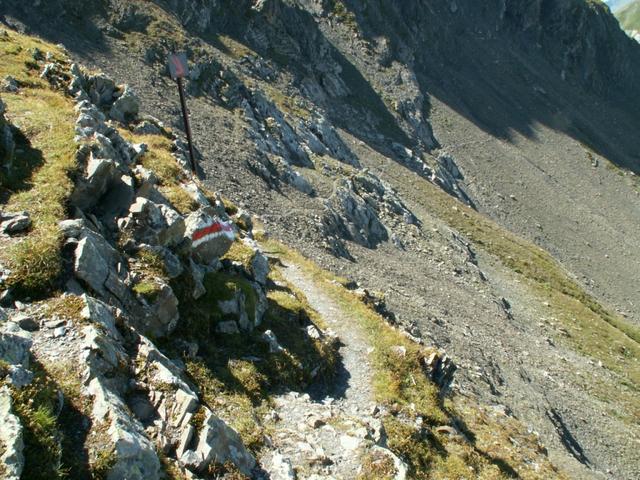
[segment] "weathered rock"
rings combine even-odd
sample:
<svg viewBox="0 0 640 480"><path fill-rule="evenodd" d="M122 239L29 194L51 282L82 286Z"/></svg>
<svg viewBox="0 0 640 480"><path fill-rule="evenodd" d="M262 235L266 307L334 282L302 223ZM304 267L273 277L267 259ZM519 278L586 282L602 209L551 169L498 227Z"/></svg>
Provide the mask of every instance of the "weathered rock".
<svg viewBox="0 0 640 480"><path fill-rule="evenodd" d="M91 151L87 162L85 175L76 181L75 188L70 197L70 204L83 210L87 210L95 206L108 189L121 175L118 170L115 162L109 159L96 157Z"/></svg>
<svg viewBox="0 0 640 480"><path fill-rule="evenodd" d="M95 422L107 422L108 428L107 432L110 442L114 449L115 460L106 477L110 480L122 479L141 480L155 480L160 478L160 463L153 444L147 438L140 423L129 415L129 410L120 397L107 387L101 377L95 377L90 383L87 389L94 399L94 405L92 415Z"/></svg>
<svg viewBox="0 0 640 480"><path fill-rule="evenodd" d="M135 120L139 112L140 106L140 99L130 87L126 85L122 93L112 106L109 114L112 119L123 123L127 123Z"/></svg>
<svg viewBox="0 0 640 480"><path fill-rule="evenodd" d="M261 339L268 344L270 353L278 353L284 350L278 342L276 335L270 330L266 330L261 336Z"/></svg>
<svg viewBox="0 0 640 480"><path fill-rule="evenodd" d="M270 463L267 467L271 480L296 480L296 475L291 463L291 461L279 453L275 453L272 457Z"/></svg>
<svg viewBox="0 0 640 480"><path fill-rule="evenodd" d="M121 338L116 328L115 319L113 313L112 308L103 302L85 294L81 296L85 306L81 312L81 318L96 324L100 326L111 338L117 339Z"/></svg>
<svg viewBox="0 0 640 480"><path fill-rule="evenodd" d="M196 448L185 452L180 460L183 465L201 471L213 462L221 464L231 462L244 474L249 476L256 465L256 460L247 450L243 444L238 433L207 409L207 414L204 425L198 438Z"/></svg>
<svg viewBox="0 0 640 480"><path fill-rule="evenodd" d="M209 201L204 194L200 189L193 181L181 184L181 187L187 192L190 197L202 207L211 206Z"/></svg>
<svg viewBox="0 0 640 480"><path fill-rule="evenodd" d="M12 399L10 389L6 386L0 387L0 472L4 480L20 480L24 466L24 456L23 451L24 447L22 427L18 418L12 411Z"/></svg>
<svg viewBox="0 0 640 480"><path fill-rule="evenodd" d="M28 213L26 212L20 212L18 213L10 213L12 214L4 213L0 214L0 218L2 221L0 224L0 230L4 233L10 235L20 234L30 228L32 222Z"/></svg>
<svg viewBox="0 0 640 480"><path fill-rule="evenodd" d="M248 313L246 310L246 298L244 292L239 288L231 299L218 301L218 306L221 312L225 315L231 315L236 317L240 328L244 330L250 330L253 326L249 319Z"/></svg>
<svg viewBox="0 0 640 480"><path fill-rule="evenodd" d="M225 254L229 249L235 238L235 230L232 223L217 216L212 216L205 209L201 209L187 216L185 234L191 241L193 255L195 259L205 264L210 263L213 259L218 258Z"/></svg>
<svg viewBox="0 0 640 480"><path fill-rule="evenodd" d="M359 196L352 180L341 180L337 183L333 196L326 202L326 209L323 218L323 229L327 235L337 235L347 240L352 240L371 249L379 243L388 239L387 230L381 222L375 209Z"/></svg>
<svg viewBox="0 0 640 480"><path fill-rule="evenodd" d="M203 268L199 265L194 262L190 257L189 260L189 272L193 281L192 297L196 300L202 297L206 293L206 289L203 282L204 280L205 272Z"/></svg>
<svg viewBox="0 0 640 480"><path fill-rule="evenodd" d="M156 122L152 122L147 120L144 120L138 124L133 128L133 132L138 135L159 135L162 133L162 129L158 125Z"/></svg>
<svg viewBox="0 0 640 480"><path fill-rule="evenodd" d="M149 341L141 336L136 359L136 376L146 378L150 386L147 396L147 405L144 409L143 415L157 416L160 421L155 421L151 429L156 433L155 437L162 439L161 446L164 450L175 448L177 458L180 458L188 446L194 433L194 429L190 421L199 404L198 397L181 377L181 371ZM153 412L145 412L150 406Z"/></svg>
<svg viewBox="0 0 640 480"><path fill-rule="evenodd" d="M23 331L16 325L11 322L3 325L0 331L0 359L8 364L21 366L25 368L29 368L30 350L32 342L28 333Z"/></svg>
<svg viewBox="0 0 640 480"><path fill-rule="evenodd" d="M185 222L182 216L170 207L162 204L158 204L144 197L138 197L129 210L129 216L123 219L118 222L120 229L131 233L138 242L145 243L151 245L159 245L168 246L178 244L183 238L185 230Z"/></svg>
<svg viewBox="0 0 640 480"><path fill-rule="evenodd" d="M165 247L159 246L152 246L144 244L140 246L140 251L146 251L151 252L161 258L163 262L165 272L170 279L176 278L182 274L184 269L182 264L177 256L172 251Z"/></svg>
<svg viewBox="0 0 640 480"><path fill-rule="evenodd" d="M448 355L434 352L428 357L423 359L424 366L429 376L440 388L445 389L449 387L453 379L453 375L457 369L456 366Z"/></svg>
<svg viewBox="0 0 640 480"><path fill-rule="evenodd" d="M74 272L77 278L81 280L89 287L104 299L110 302L114 299L123 305L132 303L132 295L125 282L128 276L125 262L117 251L101 236L86 229L81 234L75 253Z"/></svg>
<svg viewBox="0 0 640 480"><path fill-rule="evenodd" d="M146 333L155 337L163 337L171 333L176 327L179 320L178 300L170 286L158 280L158 292L154 295L154 299L146 301L147 305L147 312L145 322Z"/></svg>
<svg viewBox="0 0 640 480"><path fill-rule="evenodd" d="M463 202L475 209L475 205L460 183L464 178L452 155L441 151L437 158L438 166L431 179L435 183L439 185L451 195L456 197Z"/></svg>
<svg viewBox="0 0 640 480"><path fill-rule="evenodd" d="M219 322L216 326L216 331L223 334L236 334L240 332L237 322L232 320L223 321Z"/></svg>
<svg viewBox="0 0 640 480"><path fill-rule="evenodd" d="M110 105L113 101L113 99L116 88L115 82L104 74L98 73L99 74L89 76L86 78L84 88L92 103L100 107Z"/></svg>
<svg viewBox="0 0 640 480"><path fill-rule="evenodd" d="M247 246L254 250L254 255L251 261L250 267L253 277L258 284L265 286L267 282L267 279L270 269L267 257L261 251L256 241L245 237L242 242Z"/></svg>
<svg viewBox="0 0 640 480"><path fill-rule="evenodd" d="M17 92L19 90L19 86L15 78L11 76L5 76L0 87L3 91L13 93Z"/></svg>
<svg viewBox="0 0 640 480"><path fill-rule="evenodd" d="M19 313L15 315L10 319L22 329L31 332L39 330L39 323L30 315L29 315L23 313Z"/></svg>

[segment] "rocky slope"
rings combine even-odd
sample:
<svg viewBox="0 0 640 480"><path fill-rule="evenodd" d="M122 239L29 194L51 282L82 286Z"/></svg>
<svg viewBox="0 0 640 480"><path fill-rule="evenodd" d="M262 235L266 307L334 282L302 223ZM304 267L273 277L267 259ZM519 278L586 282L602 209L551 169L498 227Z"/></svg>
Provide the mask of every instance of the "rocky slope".
<svg viewBox="0 0 640 480"><path fill-rule="evenodd" d="M619 20L622 27L628 32L630 36L640 42L640 2L634 1L620 8L615 10L615 15Z"/></svg>
<svg viewBox="0 0 640 480"><path fill-rule="evenodd" d="M640 466L634 453L638 442L638 286L638 181L637 135L640 47L623 33L607 8L598 2L452 1L371 2L343 1L175 1L139 2L60 0L33 5L5 0L3 15L7 24L65 44L71 57L128 81L142 99L141 114L152 113L170 126L180 127L175 89L163 64L167 51L186 49L192 63L188 99L205 182L260 218L267 230L333 271L385 295L386 314L413 336L445 349L459 367L452 391L485 405L497 405L541 436L554 463L574 478L637 478ZM177 220L158 198L132 202L123 218L116 201L94 203L109 188L88 178L75 196L108 230L121 229L133 238L126 255L136 254L135 242L164 244L173 233L153 233L157 225L169 230ZM88 100L116 121L132 120L110 101L130 107L127 92L102 79ZM166 169L158 190L176 207L201 201L197 185L186 188L168 179L177 173L147 154L147 167ZM122 276L136 272L104 248L105 265L118 273L102 278L91 288L113 304ZM144 174L96 162L117 189L144 188ZM429 456L390 441L391 449L417 479L435 464L419 460ZM163 318L155 328L174 328L164 306L153 313L133 313L142 323L126 322L139 336L141 325ZM137 143L153 144L147 136L139 141L119 132L132 163ZM68 236L86 249L99 240L79 229ZM152 293L172 304L166 281L153 281ZM501 474L526 476L515 459ZM96 121L90 105L85 105L89 129ZM241 314L239 325L223 324L223 330L247 327ZM137 132L144 135L158 133L150 125ZM29 221L18 215L6 219L17 224ZM151 286L140 280L140 296ZM408 436L425 430L414 424Z"/></svg>

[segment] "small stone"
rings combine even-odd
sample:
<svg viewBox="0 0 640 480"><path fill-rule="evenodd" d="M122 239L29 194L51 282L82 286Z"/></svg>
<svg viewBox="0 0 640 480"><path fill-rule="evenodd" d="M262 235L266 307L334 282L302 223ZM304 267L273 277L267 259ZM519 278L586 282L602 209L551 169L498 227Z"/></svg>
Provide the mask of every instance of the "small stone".
<svg viewBox="0 0 640 480"><path fill-rule="evenodd" d="M399 346L394 346L390 347L390 350L397 356L402 358L406 357L406 353L407 353L406 347L398 345Z"/></svg>
<svg viewBox="0 0 640 480"><path fill-rule="evenodd" d="M67 333L67 327L63 326L56 328L53 333L53 337L55 338L59 338L65 336Z"/></svg>
<svg viewBox="0 0 640 480"><path fill-rule="evenodd" d="M311 428L316 429L317 429L325 425L326 423L323 419L317 416L312 416L308 418L307 423Z"/></svg>
<svg viewBox="0 0 640 480"><path fill-rule="evenodd" d="M26 231L31 225L31 220L27 212L22 212L17 214L13 214L10 216L3 214L3 218L8 218L0 224L0 228L4 234L13 235Z"/></svg>
<svg viewBox="0 0 640 480"><path fill-rule="evenodd" d="M12 321L18 325L21 329L32 332L39 330L39 324L32 316L20 313L13 317Z"/></svg>
<svg viewBox="0 0 640 480"><path fill-rule="evenodd" d="M13 93L18 92L19 88L18 84L15 78L11 76L6 76L2 82L2 83L1 87L3 91Z"/></svg>

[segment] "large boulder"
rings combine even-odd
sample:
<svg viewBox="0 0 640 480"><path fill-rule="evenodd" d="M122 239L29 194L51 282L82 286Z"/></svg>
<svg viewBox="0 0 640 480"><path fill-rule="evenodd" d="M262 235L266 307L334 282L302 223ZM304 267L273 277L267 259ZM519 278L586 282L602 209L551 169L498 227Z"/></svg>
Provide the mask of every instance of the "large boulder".
<svg viewBox="0 0 640 480"><path fill-rule="evenodd" d="M7 386L0 387L0 472L4 480L20 480L24 464L24 456L23 451L24 447L22 427L18 418L12 411L12 399L10 391Z"/></svg>
<svg viewBox="0 0 640 480"><path fill-rule="evenodd" d="M185 236L191 240L191 246L193 255L196 260L204 264L209 264L216 258L223 256L229 249L235 239L235 228L232 222L225 220L218 216L214 215L211 208L203 208L187 216Z"/></svg>

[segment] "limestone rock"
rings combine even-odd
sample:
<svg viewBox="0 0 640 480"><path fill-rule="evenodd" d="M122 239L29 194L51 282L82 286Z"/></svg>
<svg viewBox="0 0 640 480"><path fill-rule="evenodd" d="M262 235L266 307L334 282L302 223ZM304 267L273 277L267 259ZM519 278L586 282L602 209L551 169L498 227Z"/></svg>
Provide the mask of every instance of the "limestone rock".
<svg viewBox="0 0 640 480"><path fill-rule="evenodd" d="M140 99L136 94L129 86L125 86L124 90L117 100L114 102L109 115L113 119L123 123L127 123L136 119L140 109Z"/></svg>
<svg viewBox="0 0 640 480"><path fill-rule="evenodd" d="M147 333L155 337L163 337L171 333L176 327L179 320L178 304L178 300L170 286L163 282L159 281L158 290L153 301L147 301L147 311L145 323L145 328Z"/></svg>
<svg viewBox="0 0 640 480"><path fill-rule="evenodd" d="M176 245L182 240L185 229L185 222L182 216L170 207L162 204L158 204L144 197L138 197L134 203L130 207L128 216L118 222L120 229L131 233L138 242L145 243L151 245L161 245L165 246Z"/></svg>
<svg viewBox="0 0 640 480"><path fill-rule="evenodd" d="M10 323L4 325L0 331L0 360L12 365L17 365L25 368L29 368L30 349L32 344L29 334L20 329L17 325Z"/></svg>
<svg viewBox="0 0 640 480"><path fill-rule="evenodd" d="M205 209L201 209L187 216L186 223L186 230L185 234L191 241L193 255L195 259L205 264L209 263L214 259L223 256L229 249L235 238L235 229L232 223L217 216L212 216Z"/></svg>
<svg viewBox="0 0 640 480"><path fill-rule="evenodd" d="M24 464L24 456L23 451L24 447L22 427L18 418L12 411L12 400L10 391L7 386L0 387L0 471L3 475L3 479L8 480L20 480Z"/></svg>
<svg viewBox="0 0 640 480"><path fill-rule="evenodd" d="M115 461L108 474L107 479L153 480L161 479L161 472L160 463L153 444L148 440L139 422L131 417L128 409L120 397L108 387L101 377L97 377L90 381L87 391L94 397L94 406L92 416L95 422L107 422L108 426L107 434L114 449Z"/></svg>
<svg viewBox="0 0 640 480"><path fill-rule="evenodd" d="M125 282L129 276L124 261L118 251L113 248L103 237L89 230L84 230L81 234L75 252L74 272L77 278L81 280L102 298L110 303L112 299L123 305L130 305L133 301L133 297Z"/></svg>
<svg viewBox="0 0 640 480"><path fill-rule="evenodd" d="M181 377L181 371L177 366L157 349L153 343L141 336L136 359L136 376L146 378L150 386L147 393L146 404L157 418L148 428L154 432L154 437L160 440L162 450L176 449L176 456L180 458L188 446L194 433L193 427L190 421L199 404L198 397ZM151 412L143 413L141 420Z"/></svg>
<svg viewBox="0 0 640 480"><path fill-rule="evenodd" d="M17 92L19 90L19 86L15 78L11 76L6 76L4 78L0 87L1 87L3 91L13 93Z"/></svg>
<svg viewBox="0 0 640 480"><path fill-rule="evenodd" d="M243 444L238 433L207 409L207 414L204 425L198 438L195 450L187 450L180 460L183 465L200 471L213 462L221 464L231 462L245 475L250 476L256 465L256 460L247 450Z"/></svg>
<svg viewBox="0 0 640 480"><path fill-rule="evenodd" d="M81 177L76 182L74 190L70 198L70 204L83 210L87 210L95 206L108 189L120 176L115 162L109 159L97 157L91 152L87 161L85 175Z"/></svg>

